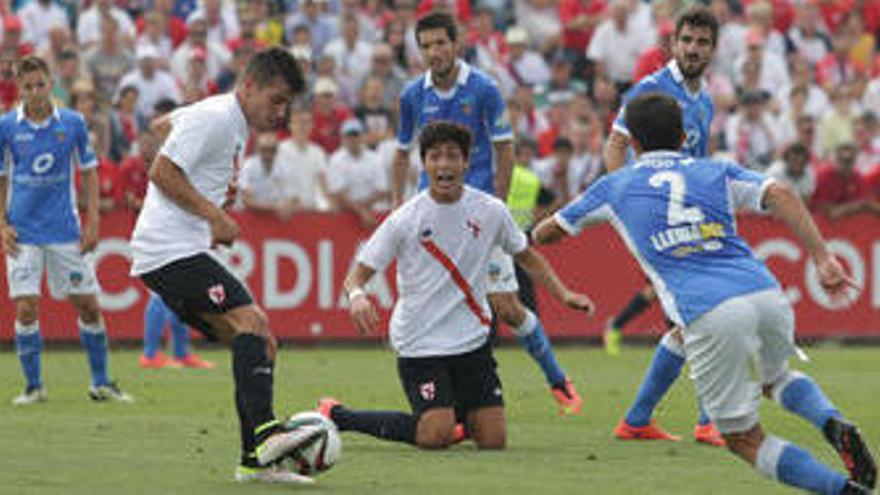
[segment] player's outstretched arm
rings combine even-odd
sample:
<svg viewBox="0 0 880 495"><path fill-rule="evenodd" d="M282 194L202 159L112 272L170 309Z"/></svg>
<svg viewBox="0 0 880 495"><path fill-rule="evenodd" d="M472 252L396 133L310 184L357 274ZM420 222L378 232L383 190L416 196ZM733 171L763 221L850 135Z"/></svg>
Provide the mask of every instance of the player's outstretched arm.
<svg viewBox="0 0 880 495"><path fill-rule="evenodd" d="M496 160L496 169L494 186L496 195L501 200L506 202L509 191L513 168L514 160L514 152L512 140L497 141L494 144Z"/></svg>
<svg viewBox="0 0 880 495"><path fill-rule="evenodd" d="M372 302L367 295L364 286L374 274L375 270L362 263L358 262L352 267L345 280L343 287L350 306L350 315L358 331L362 335L371 335L375 333L379 324L379 318L375 308Z"/></svg>
<svg viewBox="0 0 880 495"><path fill-rule="evenodd" d="M621 132L616 130L612 130L606 142L603 152L603 159L606 171L610 173L618 169L624 165L626 158L627 150L630 144L630 138Z"/></svg>
<svg viewBox="0 0 880 495"><path fill-rule="evenodd" d="M238 235L239 230L237 226L228 215L202 195L194 188L183 171L167 157L159 154L150 170L149 175L151 181L169 198L180 207L187 211L208 221L211 227L212 239L212 244L230 245Z"/></svg>
<svg viewBox="0 0 880 495"><path fill-rule="evenodd" d="M536 280L549 290L552 296L571 308L580 310L592 315L596 309L592 300L585 294L574 292L568 289L566 285L561 281L555 271L543 255L529 247L514 256L514 260Z"/></svg>
<svg viewBox="0 0 880 495"><path fill-rule="evenodd" d="M0 176L0 248L6 253L13 257L17 255L18 249L16 241L17 239L17 234L14 228L8 224L6 207L7 201L7 197L8 181L6 176Z"/></svg>
<svg viewBox="0 0 880 495"><path fill-rule="evenodd" d="M85 186L86 202L86 224L81 237L81 253L87 253L91 251L96 247L99 235L100 215L99 200L100 202L99 189L99 180L97 167L93 167L83 171L83 182Z"/></svg>
<svg viewBox="0 0 880 495"><path fill-rule="evenodd" d="M552 244L569 235L552 216L541 221L532 231L531 238L534 243L540 245Z"/></svg>
<svg viewBox="0 0 880 495"><path fill-rule="evenodd" d="M847 286L856 287L855 283L846 273L841 265L830 252L816 224L800 197L786 185L775 182L768 186L763 198L764 205L776 216L784 220L795 234L805 245L816 265L822 287L833 296L842 295Z"/></svg>
<svg viewBox="0 0 880 495"><path fill-rule="evenodd" d="M402 204L409 167L409 161L408 150L399 149L395 151L392 161L391 188L390 194L391 196L391 208L395 209Z"/></svg>

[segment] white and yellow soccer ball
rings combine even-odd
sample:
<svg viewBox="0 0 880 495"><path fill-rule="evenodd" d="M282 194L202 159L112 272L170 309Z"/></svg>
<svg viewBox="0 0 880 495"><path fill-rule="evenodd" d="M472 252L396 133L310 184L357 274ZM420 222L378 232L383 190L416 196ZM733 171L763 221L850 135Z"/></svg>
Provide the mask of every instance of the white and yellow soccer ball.
<svg viewBox="0 0 880 495"><path fill-rule="evenodd" d="M340 460L342 453L342 443L340 434L335 424L329 419L314 411L306 411L292 415L284 424L285 429L292 430L305 427L312 428L318 427L322 433L313 441L308 443L288 456L287 465L291 471L304 475L314 475L328 470Z"/></svg>

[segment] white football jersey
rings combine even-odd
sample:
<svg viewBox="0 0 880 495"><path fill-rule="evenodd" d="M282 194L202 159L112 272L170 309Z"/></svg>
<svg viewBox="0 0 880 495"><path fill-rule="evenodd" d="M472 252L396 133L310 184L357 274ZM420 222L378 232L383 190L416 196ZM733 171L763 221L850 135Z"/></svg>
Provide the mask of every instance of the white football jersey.
<svg viewBox="0 0 880 495"><path fill-rule="evenodd" d="M229 185L241 159L248 135L248 124L234 93L211 97L176 111L172 115L172 130L158 154L167 157L184 172L191 184L199 193L218 206L224 203ZM137 275L152 271L176 260L210 251L211 236L208 222L178 206L151 182L131 239L133 262L131 273Z"/></svg>
<svg viewBox="0 0 880 495"><path fill-rule="evenodd" d="M466 186L462 197L455 203L437 203L427 191L422 191L391 214L377 229L357 256L357 261L380 272L396 258L398 298L393 311L389 332L391 344L400 357L444 356L465 353L485 343L489 330L490 309L486 298L490 255L496 245L512 256L528 248L526 236L517 226L504 203L492 196Z"/></svg>

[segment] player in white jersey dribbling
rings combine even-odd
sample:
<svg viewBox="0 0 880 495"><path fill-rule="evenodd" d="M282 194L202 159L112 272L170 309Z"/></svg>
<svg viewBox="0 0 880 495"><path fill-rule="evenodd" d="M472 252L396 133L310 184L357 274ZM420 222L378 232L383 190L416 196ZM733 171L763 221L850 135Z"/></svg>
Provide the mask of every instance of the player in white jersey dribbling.
<svg viewBox="0 0 880 495"><path fill-rule="evenodd" d="M468 435L482 448L499 449L506 445L506 426L501 385L488 339L491 319L487 298L490 258L495 248L503 249L565 305L591 313L594 307L588 296L570 291L559 279L545 259L531 248L503 202L491 195L463 184L472 140L469 129L446 120L428 123L420 132L419 149L430 186L394 211L377 229L360 252L344 283L355 325L361 333L374 333L379 323L376 310L362 287L369 279L396 259L398 296L390 323L389 338L398 356L398 372L413 413L351 410L330 397L319 401L319 411L334 421L342 431L358 431L381 439L409 443L425 449L443 448ZM464 423L464 432L456 427L456 423Z"/></svg>
<svg viewBox="0 0 880 495"><path fill-rule="evenodd" d="M626 121L638 158L634 164L595 183L585 193L538 226L533 238L543 245L577 233L590 224L607 221L612 224L650 278L668 318L682 328L684 346L697 394L732 452L753 465L763 475L788 485L827 495L871 493L876 483L876 465L856 426L848 422L808 375L788 368L787 359L795 353L793 311L774 276L736 232L737 210L769 211L783 220L803 243L816 266L820 284L833 297L843 296L852 282L828 248L800 197L783 184L730 162L691 157L678 151L685 138L680 106L672 97L659 93L646 93L628 103ZM762 392L787 410L811 422L836 450L848 471L848 477L829 468L800 447L764 432L757 413Z"/></svg>

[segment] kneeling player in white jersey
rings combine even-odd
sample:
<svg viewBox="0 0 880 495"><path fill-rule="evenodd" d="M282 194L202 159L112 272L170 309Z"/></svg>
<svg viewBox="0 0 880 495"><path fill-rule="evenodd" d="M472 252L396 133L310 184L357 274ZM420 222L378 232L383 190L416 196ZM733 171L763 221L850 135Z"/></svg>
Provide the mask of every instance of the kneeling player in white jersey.
<svg viewBox="0 0 880 495"><path fill-rule="evenodd" d="M420 151L430 186L400 207L382 223L357 256L357 262L344 281L352 317L359 332L374 333L378 324L376 310L362 288L376 271L381 271L396 259L399 297L390 324L390 340L398 356L398 370L403 387L412 407L412 414L389 411L360 411L347 408L330 397L320 400L319 411L334 421L342 431L356 431L387 440L405 442L425 449L444 448L467 435L474 439L480 448L501 449L506 445L506 428L501 385L488 339L491 320L487 299L488 265L494 249L499 246L562 302L575 309L592 312L594 307L588 296L570 291L558 278L545 259L531 248L503 202L493 196L463 184L472 142L469 129L450 122L440 121L426 125L420 133ZM465 424L464 431L456 427L457 420Z"/></svg>
<svg viewBox="0 0 880 495"><path fill-rule="evenodd" d="M684 138L680 106L672 97L657 93L647 93L629 102L625 119L639 160L631 167L603 178L577 199L540 224L533 235L538 243L548 243L580 232L587 224L610 221L651 279L668 318L683 328L685 351L697 393L731 450L768 477L792 486L824 494L869 494L876 481L876 465L857 428L844 418L809 376L788 368L787 360L794 352L794 313L773 275L736 233L736 210L768 210L782 218L805 245L815 263L823 287L834 296L841 296L851 282L829 250L799 197L782 184L732 163L689 157L677 151ZM758 420L758 408L762 391L788 410L812 422L838 452L848 471L847 477L818 462L808 451L764 432Z"/></svg>
<svg viewBox="0 0 880 495"><path fill-rule="evenodd" d="M295 96L305 90L305 83L295 60L285 49L271 46L253 55L247 63L234 92L205 99L174 112L160 129L167 137L150 170L150 184L132 236L131 244L133 256L132 275L137 276L184 321L207 335L230 345L241 443L241 460L234 473L235 480L289 483L311 482L308 478L281 469L277 463L317 433L302 429L287 431L273 414L273 379L276 344L263 311L256 305L244 284L218 261L213 247L232 244L239 232L238 225L222 210L224 205L234 200L236 176L250 127L265 131L277 128L285 122L288 108Z"/></svg>

